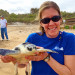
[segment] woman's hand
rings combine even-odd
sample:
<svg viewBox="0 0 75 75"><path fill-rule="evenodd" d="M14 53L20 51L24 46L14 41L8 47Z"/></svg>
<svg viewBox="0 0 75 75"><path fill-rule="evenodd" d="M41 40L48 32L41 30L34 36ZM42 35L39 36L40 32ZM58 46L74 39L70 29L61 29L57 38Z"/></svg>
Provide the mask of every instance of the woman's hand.
<svg viewBox="0 0 75 75"><path fill-rule="evenodd" d="M5 63L7 63L11 62L15 65L17 63L19 68L23 68L30 62L24 63L23 64L19 62L14 58L13 57L6 55L8 56L4 56L0 55L0 59Z"/></svg>
<svg viewBox="0 0 75 75"><path fill-rule="evenodd" d="M33 61L39 61L45 59L48 55L48 53L46 52L35 52L36 56L25 56L26 59ZM43 47L35 46L39 49L45 49Z"/></svg>
<svg viewBox="0 0 75 75"><path fill-rule="evenodd" d="M45 59L48 55L48 53L46 52L41 52L39 53L35 56L25 56L26 59L33 61L39 61Z"/></svg>
<svg viewBox="0 0 75 75"><path fill-rule="evenodd" d="M8 56L1 56L0 58L4 63L15 62L16 62L16 59L12 57L7 55Z"/></svg>

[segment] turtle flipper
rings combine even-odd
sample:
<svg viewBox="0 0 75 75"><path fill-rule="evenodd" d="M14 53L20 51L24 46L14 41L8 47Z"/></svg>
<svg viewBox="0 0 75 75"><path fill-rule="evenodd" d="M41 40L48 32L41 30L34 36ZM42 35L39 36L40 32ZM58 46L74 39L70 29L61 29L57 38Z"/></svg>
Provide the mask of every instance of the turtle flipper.
<svg viewBox="0 0 75 75"><path fill-rule="evenodd" d="M48 49L37 49L38 52L49 52L54 53L58 53L58 52Z"/></svg>
<svg viewBox="0 0 75 75"><path fill-rule="evenodd" d="M15 50L4 49L0 49L0 55L4 55L3 56L10 54L15 54L19 52Z"/></svg>

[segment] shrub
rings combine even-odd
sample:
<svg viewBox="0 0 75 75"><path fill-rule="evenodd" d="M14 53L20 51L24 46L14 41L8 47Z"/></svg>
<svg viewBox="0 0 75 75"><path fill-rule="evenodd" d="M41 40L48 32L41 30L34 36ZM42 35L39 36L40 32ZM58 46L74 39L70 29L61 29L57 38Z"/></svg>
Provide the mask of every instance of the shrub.
<svg viewBox="0 0 75 75"><path fill-rule="evenodd" d="M65 26L65 29L69 29L69 26Z"/></svg>
<svg viewBox="0 0 75 75"><path fill-rule="evenodd" d="M75 29L75 26L73 26L73 29Z"/></svg>

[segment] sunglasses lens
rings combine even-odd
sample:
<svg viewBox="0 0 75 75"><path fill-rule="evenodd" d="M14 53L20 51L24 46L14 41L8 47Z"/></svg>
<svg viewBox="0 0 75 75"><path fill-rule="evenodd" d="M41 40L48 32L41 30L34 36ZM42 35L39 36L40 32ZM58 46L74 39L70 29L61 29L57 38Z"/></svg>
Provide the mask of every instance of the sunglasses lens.
<svg viewBox="0 0 75 75"><path fill-rule="evenodd" d="M49 23L50 22L50 18L43 18L45 19L41 19L41 22L45 24Z"/></svg>
<svg viewBox="0 0 75 75"><path fill-rule="evenodd" d="M61 16L54 16L51 18L46 18L39 20L44 24L48 24L50 21L51 20L54 22L56 22L60 20Z"/></svg>
<svg viewBox="0 0 75 75"><path fill-rule="evenodd" d="M59 21L61 17L62 16L54 16L53 18L52 16L52 21L55 22Z"/></svg>

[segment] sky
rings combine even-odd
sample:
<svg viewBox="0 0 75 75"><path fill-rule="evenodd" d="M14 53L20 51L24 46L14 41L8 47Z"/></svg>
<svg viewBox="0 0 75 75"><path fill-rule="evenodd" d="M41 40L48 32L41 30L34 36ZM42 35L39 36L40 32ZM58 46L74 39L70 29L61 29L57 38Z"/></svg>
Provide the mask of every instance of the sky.
<svg viewBox="0 0 75 75"><path fill-rule="evenodd" d="M1 9L5 10L11 14L11 13L20 14L30 13L30 9L33 8L39 8L42 3L48 0L0 0L0 9ZM61 11L71 12L75 12L75 0L50 0L56 2L59 6Z"/></svg>

